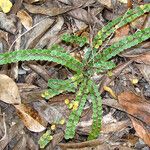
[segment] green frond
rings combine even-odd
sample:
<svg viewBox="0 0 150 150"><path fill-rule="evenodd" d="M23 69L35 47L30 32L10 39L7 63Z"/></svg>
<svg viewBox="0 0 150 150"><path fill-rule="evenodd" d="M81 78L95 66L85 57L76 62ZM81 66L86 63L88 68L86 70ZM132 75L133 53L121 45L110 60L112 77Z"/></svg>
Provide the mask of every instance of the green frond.
<svg viewBox="0 0 150 150"><path fill-rule="evenodd" d="M98 32L93 41L93 44L94 48L99 48L99 46L101 46L103 41L104 41L119 28L131 22L137 18L141 16L145 13L150 12L150 4L146 4L135 8L136 9L131 9L126 12L125 15L117 18L112 21L105 26Z"/></svg>
<svg viewBox="0 0 150 150"><path fill-rule="evenodd" d="M134 34L126 37L119 41L113 44L109 47L105 49L104 49L102 53L97 55L95 58L96 63L98 61L100 64L102 61L106 61L108 60L114 56L115 56L124 50L132 47L150 38L150 28L145 28L145 29L138 31Z"/></svg>
<svg viewBox="0 0 150 150"><path fill-rule="evenodd" d="M69 117L68 121L66 125L65 138L65 139L69 139L73 138L75 134L75 130L78 123L84 107L87 99L88 93L87 89L86 88L87 83L87 79L83 79L85 80L82 82L76 95L75 101L79 102L79 106L77 110L72 110L72 111Z"/></svg>
<svg viewBox="0 0 150 150"><path fill-rule="evenodd" d="M84 36L80 36L69 34L65 34L62 36L62 40L66 42L66 43L70 43L79 45L81 47L85 45L87 42L88 44L88 41L86 37Z"/></svg>
<svg viewBox="0 0 150 150"><path fill-rule="evenodd" d="M16 62L21 61L42 60L40 61L52 61L67 67L76 72L82 72L83 64L70 55L68 53L59 51L54 49L55 50L51 49L32 49L30 50L22 50L0 54L0 65Z"/></svg>
<svg viewBox="0 0 150 150"><path fill-rule="evenodd" d="M45 99L49 99L64 92L75 92L75 91L77 88L78 84L82 81L83 77L83 75L81 74L77 74L75 75L71 78L67 80L55 79L49 79L48 84L49 89L47 90L42 94Z"/></svg>
<svg viewBox="0 0 150 150"><path fill-rule="evenodd" d="M91 131L89 135L88 140L92 140L98 137L100 133L101 126L102 114L102 100L97 86L93 81L89 80L88 84L88 88L90 92L90 97L92 101L92 107L93 113L92 117L93 121Z"/></svg>

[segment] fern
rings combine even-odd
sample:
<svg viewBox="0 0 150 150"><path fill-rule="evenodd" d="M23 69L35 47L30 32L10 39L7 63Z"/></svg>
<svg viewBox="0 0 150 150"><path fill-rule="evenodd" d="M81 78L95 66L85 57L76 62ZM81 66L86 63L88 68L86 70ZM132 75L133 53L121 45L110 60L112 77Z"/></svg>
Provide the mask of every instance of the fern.
<svg viewBox="0 0 150 150"><path fill-rule="evenodd" d="M62 37L62 40L66 42L66 43L70 43L79 45L81 47L85 45L87 42L88 44L88 41L86 37L82 37L75 35L68 34L64 34Z"/></svg>
<svg viewBox="0 0 150 150"><path fill-rule="evenodd" d="M80 117L87 99L88 91L86 87L87 83L87 79L85 78L83 82L81 84L77 93L75 101L80 102L79 108L77 110L73 110L70 115L68 121L66 125L65 138L68 139L73 138L75 134L75 130L76 126L79 121Z"/></svg>
<svg viewBox="0 0 150 150"><path fill-rule="evenodd" d="M22 50L0 54L0 65L5 64L21 61L42 60L40 61L52 61L65 66L69 68L74 71L78 72L82 72L81 71L83 67L83 64L68 54L68 53L55 50L51 49L41 49L43 50L37 49L33 49L29 50Z"/></svg>
<svg viewBox="0 0 150 150"><path fill-rule="evenodd" d="M76 75L71 78L67 80L54 79L50 79L48 82L48 85L49 89L43 93L43 97L46 99L49 99L64 92L75 92L76 89L78 84L82 81L83 76L82 74L78 74Z"/></svg>
<svg viewBox="0 0 150 150"><path fill-rule="evenodd" d="M125 15L123 17L119 17L115 19L111 22L109 23L100 30L95 37L93 41L93 45L96 49L100 47L98 46L101 46L103 41L104 41L119 28L127 24L128 23L132 22L132 21L141 16L145 13L150 11L150 4L144 4L146 5L142 5L132 10L132 9L127 11Z"/></svg>
<svg viewBox="0 0 150 150"><path fill-rule="evenodd" d="M108 60L114 56L115 56L124 50L134 46L150 38L150 27L148 28L146 28L140 31L138 31L134 34L126 37L121 40L118 42L113 44L109 47L103 50L103 52L95 57L95 61L100 60L99 62L103 61L107 61Z"/></svg>
<svg viewBox="0 0 150 150"><path fill-rule="evenodd" d="M94 81L89 80L88 87L90 93L90 97L92 101L93 114L92 118L93 120L92 129L89 135L88 140L91 140L97 138L100 132L101 125L102 111L102 105L100 93L99 93L97 85L93 82Z"/></svg>
<svg viewBox="0 0 150 150"><path fill-rule="evenodd" d="M150 38L150 28L148 28L138 31L134 34L126 37L119 41L106 48L100 53L98 53L98 49L103 43L109 37L119 28L134 20L145 13L150 12L150 4L146 4L138 7L132 10L128 10L124 16L117 18L105 26L98 32L93 41L93 47L88 48L88 40L84 37L80 37L75 35L71 35L65 34L62 38L63 41L68 42L73 44L76 43L81 47L86 44L85 53L84 58L82 62L80 62L73 57L68 53L61 47L55 44L51 49L41 49L43 50L36 49L26 50L22 50L0 54L0 65L21 61L26 61L35 60L55 62L69 68L73 71L75 75L71 78L66 80L50 79L48 82L49 89L41 96L45 97L47 99L51 98L64 92L76 92L76 89L78 89L75 100L79 105L77 109L73 109L69 117L68 121L66 125L65 138L68 139L73 138L75 134L75 130L87 100L88 95L92 101L93 111L92 120L93 118L93 123L91 131L89 135L88 140L90 140L98 137L101 126L102 110L102 105L101 98L100 94L98 90L98 86L91 80L91 76L95 73L102 73L109 70L114 68L117 65L113 62L109 60L120 53L124 50L136 45ZM47 140L45 144L43 145L47 144Z"/></svg>

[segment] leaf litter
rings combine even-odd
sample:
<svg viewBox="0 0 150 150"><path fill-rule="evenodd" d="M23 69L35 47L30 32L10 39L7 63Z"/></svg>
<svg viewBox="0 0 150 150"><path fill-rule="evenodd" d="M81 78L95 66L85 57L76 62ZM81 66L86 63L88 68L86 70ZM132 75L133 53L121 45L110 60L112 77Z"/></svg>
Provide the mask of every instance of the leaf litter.
<svg viewBox="0 0 150 150"><path fill-rule="evenodd" d="M73 72L54 63L44 62L27 62L27 66L31 69L24 68L20 62L16 66L8 65L1 66L0 73L0 113L6 115L1 117L0 122L1 126L0 131L0 136L2 139L0 142L0 148L4 150L7 146L11 149L39 149L38 141L43 134L50 129L51 125L55 125L56 129L53 133L53 140L47 144L46 149L56 150L59 146L59 149L83 149L87 150L94 149L128 149L143 149L149 148L150 144L149 118L150 114L149 105L150 93L149 95L150 88L149 69L150 65L149 52L149 41L148 41L124 52L112 60L117 63L117 67L111 72L100 75L99 74L94 77L95 82L99 85L99 90L103 97L103 124L100 136L95 140L86 142L86 138L89 133L92 122L90 104L90 99L85 109L77 128L77 133L74 139L68 142L64 140L64 136L65 124L61 125L58 122L62 119L67 120L70 111L64 103L65 99L73 100L75 95L71 93L64 93L55 97L48 101L46 101L41 97L41 93L47 88L47 82L48 78L61 79L66 79L72 76ZM0 14L0 53L4 52L22 49L35 48L48 48L52 45L58 43L66 48L64 43L61 42L61 36L65 33L71 33L79 35L86 34L90 40L95 33L110 20L112 20L129 8L129 1L125 1L119 0L115 3L111 1L99 1L94 0L90 1L80 0L58 0L54 1L36 0L23 0L11 1L7 0L6 9L0 4L2 11ZM149 27L149 15L147 14L140 17L133 22L117 30L110 41L106 45L110 45L121 38L145 27ZM83 49L77 49L74 45L66 50L69 52L74 48L72 54L75 58L83 59ZM104 91L104 87L109 87L112 93ZM12 76L12 68L15 68L14 74L19 72L19 74ZM130 82L135 78L139 80L136 83ZM133 7L137 5L135 2L132 2ZM6 125L6 130L4 134L4 125ZM140 5L140 0L137 4ZM2 137L6 135L4 139Z"/></svg>

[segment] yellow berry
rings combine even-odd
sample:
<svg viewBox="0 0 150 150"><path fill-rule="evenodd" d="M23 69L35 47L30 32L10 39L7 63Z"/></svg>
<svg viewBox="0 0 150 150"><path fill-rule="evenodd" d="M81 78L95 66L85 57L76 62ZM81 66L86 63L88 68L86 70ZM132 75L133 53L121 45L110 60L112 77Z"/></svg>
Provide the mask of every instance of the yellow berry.
<svg viewBox="0 0 150 150"><path fill-rule="evenodd" d="M65 119L64 118L60 120L59 124L63 125L65 123Z"/></svg>
<svg viewBox="0 0 150 150"><path fill-rule="evenodd" d="M51 129L53 132L56 128L56 125L54 124L52 126L51 124Z"/></svg>
<svg viewBox="0 0 150 150"><path fill-rule="evenodd" d="M73 110L77 110L79 105L79 102L78 101L74 101L73 104Z"/></svg>
<svg viewBox="0 0 150 150"><path fill-rule="evenodd" d="M108 92L109 92L110 95L116 99L117 98L114 92L110 87L106 86L104 86L103 89Z"/></svg>
<svg viewBox="0 0 150 150"><path fill-rule="evenodd" d="M69 99L65 99L65 103L67 106L70 102Z"/></svg>
<svg viewBox="0 0 150 150"><path fill-rule="evenodd" d="M137 84L138 83L138 79L136 78L135 78L131 80L132 84Z"/></svg>
<svg viewBox="0 0 150 150"><path fill-rule="evenodd" d="M68 106L69 109L72 109L73 105L73 103L70 103Z"/></svg>
<svg viewBox="0 0 150 150"><path fill-rule="evenodd" d="M110 78L111 77L113 76L113 72L112 71L108 71L107 74Z"/></svg>

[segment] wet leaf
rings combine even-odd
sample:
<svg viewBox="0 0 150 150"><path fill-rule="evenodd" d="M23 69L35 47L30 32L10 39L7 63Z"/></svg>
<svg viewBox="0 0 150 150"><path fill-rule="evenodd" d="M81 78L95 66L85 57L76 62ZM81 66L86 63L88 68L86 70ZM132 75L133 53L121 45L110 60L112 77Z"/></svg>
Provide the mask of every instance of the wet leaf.
<svg viewBox="0 0 150 150"><path fill-rule="evenodd" d="M24 10L20 10L17 14L17 16L20 20L23 25L27 30L31 28L33 24L33 21L30 15Z"/></svg>
<svg viewBox="0 0 150 150"><path fill-rule="evenodd" d="M6 103L11 104L19 104L21 103L21 99L19 93L18 88L16 84L11 78L6 75L2 74L0 74L0 100L1 100Z"/></svg>
<svg viewBox="0 0 150 150"><path fill-rule="evenodd" d="M17 113L20 118L23 122L26 127L31 131L36 132L41 132L46 129L46 125L47 125L46 121L38 114L38 112L29 106L27 105L21 104L19 105L15 105L15 107L17 111Z"/></svg>

